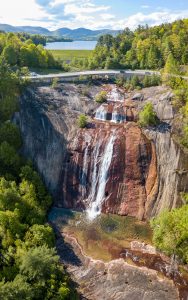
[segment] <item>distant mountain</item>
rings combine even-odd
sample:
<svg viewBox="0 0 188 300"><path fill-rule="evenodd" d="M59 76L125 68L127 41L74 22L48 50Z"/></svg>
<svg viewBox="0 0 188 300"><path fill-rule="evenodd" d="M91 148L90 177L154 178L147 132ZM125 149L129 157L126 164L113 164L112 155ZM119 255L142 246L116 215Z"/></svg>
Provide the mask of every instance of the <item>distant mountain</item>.
<svg viewBox="0 0 188 300"><path fill-rule="evenodd" d="M101 35L109 33L109 34L116 35L120 32L119 31L106 29L100 30L92 30L84 28L72 29L74 30L67 28L61 28L53 32L53 35L67 37L65 38L70 38L74 40L97 40Z"/></svg>
<svg viewBox="0 0 188 300"><path fill-rule="evenodd" d="M109 33L109 34L116 35L120 32L116 30L105 29L101 30L92 30L84 28L73 29L65 28L61 28L54 31L50 31L47 29L42 27L24 26L13 26L6 24L0 24L0 31L11 32L26 32L32 34L38 34L48 36L55 36L76 40L98 40L98 39L101 35Z"/></svg>

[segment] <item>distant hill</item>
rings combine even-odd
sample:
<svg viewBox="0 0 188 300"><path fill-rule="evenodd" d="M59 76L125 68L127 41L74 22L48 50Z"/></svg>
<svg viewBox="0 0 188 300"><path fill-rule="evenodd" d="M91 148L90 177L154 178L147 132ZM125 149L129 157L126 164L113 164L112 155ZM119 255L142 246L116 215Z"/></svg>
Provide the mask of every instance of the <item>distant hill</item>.
<svg viewBox="0 0 188 300"><path fill-rule="evenodd" d="M106 34L108 33L113 35L114 36L118 34L119 32L120 31L106 29L100 30L92 30L84 28L72 29L74 30L67 28L61 28L57 30L52 32L53 35L67 37L65 38L70 38L74 40L98 40L98 39L101 35Z"/></svg>
<svg viewBox="0 0 188 300"><path fill-rule="evenodd" d="M120 32L116 30L105 29L101 30L92 30L84 28L73 29L65 28L60 28L54 31L51 31L47 29L42 27L24 26L13 26L6 24L0 24L0 31L11 32L24 32L32 34L38 34L48 36L55 36L76 40L98 40L98 39L101 35L106 34L108 33L113 35L114 36L116 35Z"/></svg>

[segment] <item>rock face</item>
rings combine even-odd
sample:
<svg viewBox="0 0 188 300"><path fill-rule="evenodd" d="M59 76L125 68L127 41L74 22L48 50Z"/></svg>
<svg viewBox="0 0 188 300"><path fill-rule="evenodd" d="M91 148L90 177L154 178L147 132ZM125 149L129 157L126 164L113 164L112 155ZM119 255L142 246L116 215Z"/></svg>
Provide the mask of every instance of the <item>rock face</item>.
<svg viewBox="0 0 188 300"><path fill-rule="evenodd" d="M155 193L148 199L146 207L146 216L149 217L157 215L162 211L166 209L170 209L181 206L182 204L181 192L188 192L188 156L184 152L174 141L171 136L171 133L168 126L162 125L160 126L157 131L151 130L145 130L146 136L154 143L156 152L157 159L157 163L158 185Z"/></svg>
<svg viewBox="0 0 188 300"><path fill-rule="evenodd" d="M20 126L24 143L23 150L26 156L32 159L44 179L46 184L53 195L57 206L70 208L89 209L91 213L107 212L133 216L143 219L152 217L159 213L162 209L175 207L181 204L180 192L188 191L188 158L172 139L170 126L174 116L170 100L172 95L163 87L150 88L142 90L143 100L131 100L133 94L125 95L112 85L95 85L88 87L82 84L60 84L56 90L48 86L27 88L20 100L21 107L20 112L16 119ZM135 122L137 118L137 113L148 99L152 101L159 117L163 123L156 130L150 129L142 132ZM108 92L108 103L101 106L97 105L94 99L96 95L102 89ZM77 119L81 112L90 116L89 124L87 129L78 129ZM96 119L95 116L101 116Z"/></svg>
<svg viewBox="0 0 188 300"><path fill-rule="evenodd" d="M32 160L42 176L51 193L58 199L59 192L58 188L62 179L61 175L65 162L66 164L65 158L67 154L67 145L70 139L77 134L78 127L76 123L78 115L81 113L91 114L93 110L97 108L95 102L91 101L90 94L96 94L98 90L96 87L90 89L90 93L87 97L83 95L85 90L84 84L79 86L66 84L67 85L62 85L60 89L55 90L48 86L38 87L31 87L25 90L20 100L20 111L15 118L21 129L23 140L23 150L25 155Z"/></svg>
<svg viewBox="0 0 188 300"><path fill-rule="evenodd" d="M95 128L82 130L69 145L69 150L67 158L67 163L64 167L63 174L62 203L62 207L73 208L78 208L82 207L86 209L98 198L98 209L100 209L100 204L103 212L118 213L118 214L134 216L142 219L144 217L146 200L149 194L155 185L156 177L156 168L155 159L153 158L152 145L136 125L127 123L121 126L116 126L109 124L95 124ZM113 152L109 167L105 178L104 161L105 153L110 137L113 137ZM105 185L103 191L101 187L105 179ZM152 163L152 169L149 167Z"/></svg>

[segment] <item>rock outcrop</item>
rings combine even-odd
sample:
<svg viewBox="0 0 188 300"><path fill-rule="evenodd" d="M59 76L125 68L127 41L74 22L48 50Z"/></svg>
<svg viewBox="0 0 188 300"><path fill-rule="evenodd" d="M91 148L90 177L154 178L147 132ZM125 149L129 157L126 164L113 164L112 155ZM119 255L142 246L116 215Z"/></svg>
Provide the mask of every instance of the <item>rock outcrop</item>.
<svg viewBox="0 0 188 300"><path fill-rule="evenodd" d="M109 124L100 124L96 123L94 128L80 131L73 141L68 147L67 162L64 166L63 175L62 193L61 194L62 198L61 205L67 208L81 208L85 209L100 196L104 199L102 203L102 212L115 213L125 215L135 216L142 219L144 216L147 197L151 192L155 185L157 173L156 170L155 152L152 151L152 146L148 139L144 136L139 128L135 124L127 123L121 126L117 126ZM113 151L113 156L108 170L108 174L103 195L99 195L100 186L103 176L102 163L108 141L111 136L114 136Z"/></svg>
<svg viewBox="0 0 188 300"><path fill-rule="evenodd" d="M53 195L57 206L70 208L87 209L96 200L95 210L133 216L143 219L153 217L165 208L170 209L181 204L181 197L180 193L188 190L188 157L173 140L171 133L171 125L174 115L171 103L171 93L164 87L147 88L142 91L142 99L131 100L134 93L124 95L111 85L102 86L96 85L88 87L83 84L61 84L55 90L47 86L26 88L20 100L20 113L15 117L20 126L24 142L23 149L26 156L32 160L43 177L47 186ZM137 114L145 102L151 100L162 123L157 129L151 128L142 132L136 124ZM108 103L99 108L94 99L96 95L102 88L108 92ZM78 129L77 119L81 112L89 116L88 129ZM104 162L104 154L109 149L113 150L109 161L107 154ZM95 119L96 110L102 117ZM112 145L108 145L110 139L113 139Z"/></svg>
<svg viewBox="0 0 188 300"><path fill-rule="evenodd" d="M74 237L66 236L64 242L60 235L57 244L58 252L63 262L67 267L68 272L72 275L73 280L79 285L79 290L82 294L84 299L92 300L96 299L107 300L153 300L179 300L179 294L177 289L172 281L165 278L160 278L156 271L144 267L140 268L139 267L127 264L123 259L117 259L106 263L102 261L93 259L85 255ZM74 256L70 255L70 253L74 253Z"/></svg>

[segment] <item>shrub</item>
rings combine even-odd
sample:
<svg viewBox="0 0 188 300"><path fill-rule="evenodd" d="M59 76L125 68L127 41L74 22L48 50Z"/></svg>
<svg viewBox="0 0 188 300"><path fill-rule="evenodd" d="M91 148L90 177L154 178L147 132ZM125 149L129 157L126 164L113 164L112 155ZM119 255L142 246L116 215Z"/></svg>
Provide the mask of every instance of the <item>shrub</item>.
<svg viewBox="0 0 188 300"><path fill-rule="evenodd" d="M188 224L188 205L185 205L180 208L169 211L171 212L165 211L156 218L151 221L151 225L153 229L153 240L158 249L161 249L169 255L175 254L182 258L185 263L188 263L188 230L187 232Z"/></svg>
<svg viewBox="0 0 188 300"><path fill-rule="evenodd" d="M102 91L97 94L95 99L97 103L103 103L107 101L107 92L106 91Z"/></svg>
<svg viewBox="0 0 188 300"><path fill-rule="evenodd" d="M78 119L78 126L81 128L85 128L87 125L87 117L83 114L81 114Z"/></svg>
<svg viewBox="0 0 188 300"><path fill-rule="evenodd" d="M58 84L58 79L57 78L53 78L52 83L52 88L55 89L57 88Z"/></svg>
<svg viewBox="0 0 188 300"><path fill-rule="evenodd" d="M146 104L145 104L144 108L142 110L139 115L139 122L140 126L144 127L151 126L155 126L157 125L159 121L157 117L156 113L153 108L153 106L151 102L150 102Z"/></svg>

